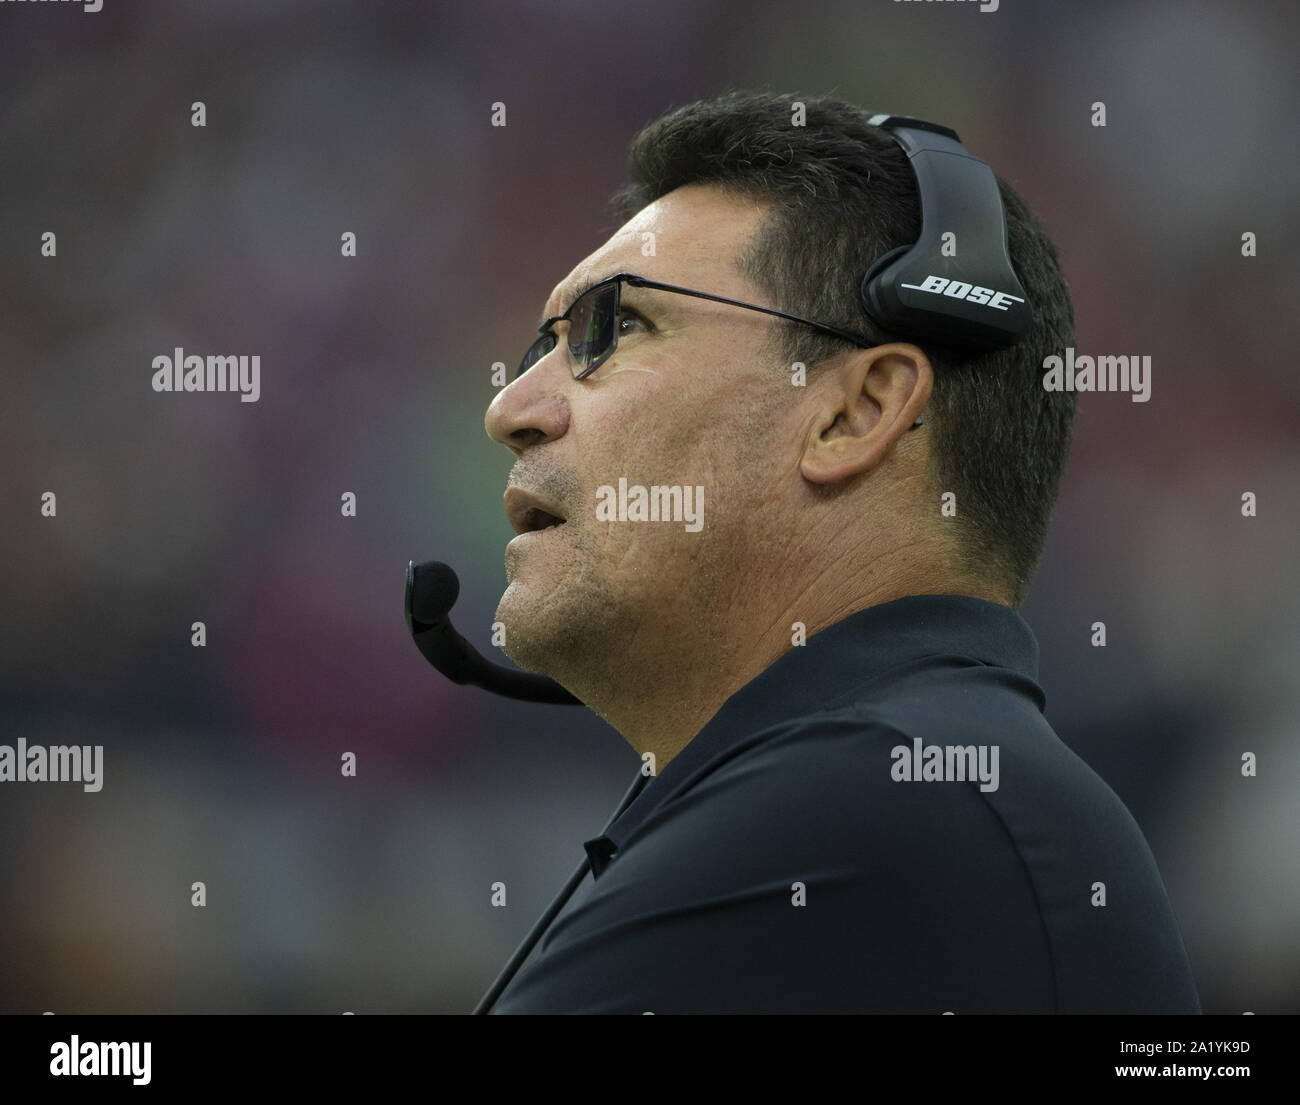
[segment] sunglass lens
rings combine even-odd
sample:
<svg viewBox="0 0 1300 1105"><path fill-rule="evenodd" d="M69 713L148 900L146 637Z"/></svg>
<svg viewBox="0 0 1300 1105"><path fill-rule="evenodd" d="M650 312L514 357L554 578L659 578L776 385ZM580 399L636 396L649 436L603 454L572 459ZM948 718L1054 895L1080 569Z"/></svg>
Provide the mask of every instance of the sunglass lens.
<svg viewBox="0 0 1300 1105"><path fill-rule="evenodd" d="M568 343L573 358L575 377L581 378L591 372L609 356L613 349L615 338L615 324L618 306L619 288L616 283L590 291L575 302L569 317Z"/></svg>
<svg viewBox="0 0 1300 1105"><path fill-rule="evenodd" d="M526 352L516 373L516 378L523 375L534 364L555 348L557 338L553 332L548 332L541 335Z"/></svg>

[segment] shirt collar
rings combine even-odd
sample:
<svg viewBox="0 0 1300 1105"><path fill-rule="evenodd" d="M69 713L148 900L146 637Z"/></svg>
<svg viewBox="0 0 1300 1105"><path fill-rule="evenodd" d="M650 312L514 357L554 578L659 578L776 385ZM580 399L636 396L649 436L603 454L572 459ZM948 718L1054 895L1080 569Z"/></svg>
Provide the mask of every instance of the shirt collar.
<svg viewBox="0 0 1300 1105"><path fill-rule="evenodd" d="M1037 686L1039 653L1032 631L1014 609L979 599L960 595L920 595L901 598L854 613L791 649L731 697L691 741L644 789L604 835L584 843L597 877L612 856L653 811L671 798L694 773L726 748L757 731L791 719L874 697L889 685L871 686L881 675L898 666L928 656L958 656L1015 671L1033 683L1039 710L1045 701Z"/></svg>

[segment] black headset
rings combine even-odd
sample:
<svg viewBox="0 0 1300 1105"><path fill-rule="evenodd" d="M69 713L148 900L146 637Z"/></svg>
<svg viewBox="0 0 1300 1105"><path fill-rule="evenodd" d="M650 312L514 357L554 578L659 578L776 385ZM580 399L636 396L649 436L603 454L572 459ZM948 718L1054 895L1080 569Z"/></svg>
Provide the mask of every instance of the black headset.
<svg viewBox="0 0 1300 1105"><path fill-rule="evenodd" d="M1032 309L1009 258L1006 218L996 178L988 165L963 149L955 130L907 116L864 113L865 121L884 130L903 147L917 179L922 211L922 231L916 243L889 251L873 264L860 283L860 300L867 315L888 333L983 351L1005 347L1019 341L1032 322ZM490 663L453 629L448 615L459 594L458 578L448 565L434 560L417 565L408 561L405 590L405 620L418 650L436 668L454 683L476 685L498 694L527 701L557 704L581 704L580 700L551 678ZM536 923L473 1012L486 1014L591 868L587 857ZM652 778L641 770L604 830L608 830Z"/></svg>
<svg viewBox="0 0 1300 1105"><path fill-rule="evenodd" d="M866 114L866 121L885 130L899 143L909 159L919 187L922 215L921 235L913 245L896 248L879 258L861 280L860 297L865 313L883 329L897 334L978 349L996 349L1018 342L1032 322L1032 308L1010 262L1005 214L996 177L987 164L967 152L952 129L907 116Z"/></svg>

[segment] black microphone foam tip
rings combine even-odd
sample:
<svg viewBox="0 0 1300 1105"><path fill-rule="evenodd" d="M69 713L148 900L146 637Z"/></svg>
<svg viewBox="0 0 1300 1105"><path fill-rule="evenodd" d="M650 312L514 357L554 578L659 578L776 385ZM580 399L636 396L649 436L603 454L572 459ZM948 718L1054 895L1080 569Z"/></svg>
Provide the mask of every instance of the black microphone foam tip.
<svg viewBox="0 0 1300 1105"><path fill-rule="evenodd" d="M457 576L451 567L442 562L428 561L415 566L411 602L411 613L416 620L423 623L432 623L444 619L455 603L459 593L459 584Z"/></svg>

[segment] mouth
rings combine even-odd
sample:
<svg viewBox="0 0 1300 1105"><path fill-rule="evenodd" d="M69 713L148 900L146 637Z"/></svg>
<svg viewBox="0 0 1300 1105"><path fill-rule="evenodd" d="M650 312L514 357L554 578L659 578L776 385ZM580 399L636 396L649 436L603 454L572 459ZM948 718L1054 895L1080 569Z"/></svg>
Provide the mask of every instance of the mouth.
<svg viewBox="0 0 1300 1105"><path fill-rule="evenodd" d="M521 536L559 527L565 524L566 520L559 507L517 487L509 487L506 492L504 498L507 516L516 533Z"/></svg>

